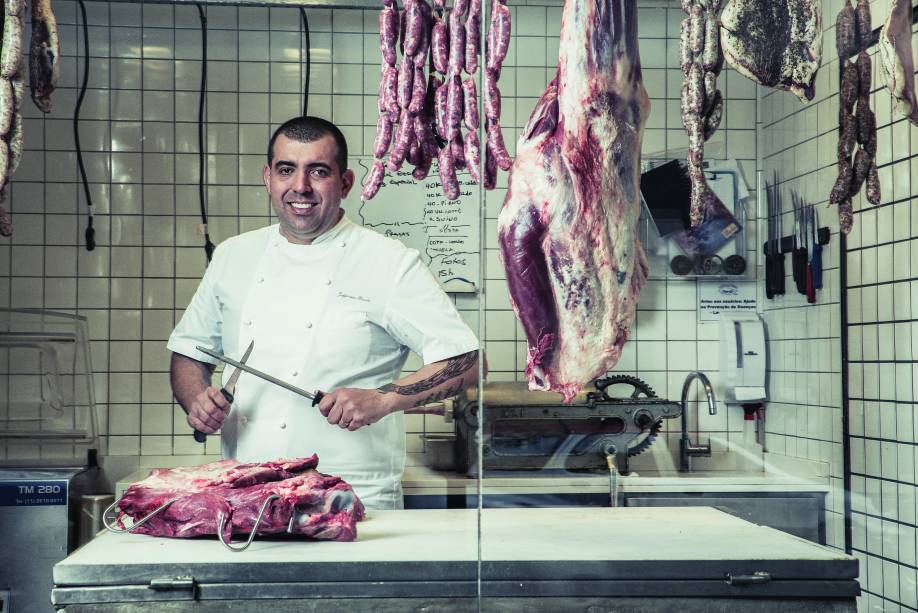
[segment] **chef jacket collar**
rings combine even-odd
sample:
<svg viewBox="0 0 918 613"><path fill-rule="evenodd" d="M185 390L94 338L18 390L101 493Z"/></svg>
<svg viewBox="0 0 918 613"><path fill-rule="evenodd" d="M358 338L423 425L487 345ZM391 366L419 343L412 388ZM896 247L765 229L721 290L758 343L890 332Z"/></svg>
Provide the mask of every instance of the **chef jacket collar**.
<svg viewBox="0 0 918 613"><path fill-rule="evenodd" d="M281 233L279 223L276 227L275 245L281 245L288 244L306 248L331 242L340 237L352 223L347 217L342 208L342 214L336 225L314 239L312 243L308 245L290 243Z"/></svg>

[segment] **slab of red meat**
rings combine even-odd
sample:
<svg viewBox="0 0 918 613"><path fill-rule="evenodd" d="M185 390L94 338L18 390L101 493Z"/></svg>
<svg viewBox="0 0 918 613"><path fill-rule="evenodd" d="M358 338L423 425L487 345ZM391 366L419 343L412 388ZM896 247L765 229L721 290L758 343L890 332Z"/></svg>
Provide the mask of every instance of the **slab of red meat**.
<svg viewBox="0 0 918 613"><path fill-rule="evenodd" d="M628 0L567 0L564 7L557 74L540 98L519 141L506 196L498 221L500 248L514 310L524 326L529 346L526 372L532 389L560 391L568 402L580 388L615 366L630 330L639 293L648 274L646 257L637 236L639 212L639 162L643 128L651 105L642 81L638 48L636 3Z"/></svg>
<svg viewBox="0 0 918 613"><path fill-rule="evenodd" d="M364 508L349 484L338 478L317 472L318 457L314 454L306 458L242 464L234 460L224 460L197 466L153 470L147 478L130 486L119 501L118 526L125 527L124 519L131 518L135 523L171 499L175 501L134 531L154 536L189 537L217 533L219 526L223 526L223 539L229 541L233 534L247 537L252 530L262 505L269 496L279 496L268 505L258 528L258 534L287 533L300 534L314 539L350 541L356 539L356 522L364 518Z"/></svg>

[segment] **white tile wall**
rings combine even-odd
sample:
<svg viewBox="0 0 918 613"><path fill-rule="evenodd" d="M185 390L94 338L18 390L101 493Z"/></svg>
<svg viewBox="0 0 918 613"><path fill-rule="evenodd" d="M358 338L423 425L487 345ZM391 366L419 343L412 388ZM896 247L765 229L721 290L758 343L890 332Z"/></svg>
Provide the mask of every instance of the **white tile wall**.
<svg viewBox="0 0 918 613"><path fill-rule="evenodd" d="M778 401L769 404L768 451L829 461L834 492L829 496L828 531L830 545L844 547L842 488L841 372L847 366L851 463L852 546L861 563L860 581L865 594L858 603L861 611L916 611L915 465L916 441L913 377L917 353L913 352L912 249L916 226L910 200L918 184L911 181L917 131L904 120L891 114L890 99L875 48L870 49L874 67L874 91L870 101L878 119L878 163L884 202L875 208L859 196L853 231L847 238L847 252L840 251L836 208L826 203L836 172L838 61L834 48L834 24L840 1L823 2L825 34L823 65L817 81L817 99L802 107L791 94L769 93L764 98L765 129L763 143L767 178L775 168L780 172L785 203L792 188L819 207L821 222L832 229L831 241L823 255L827 270L818 306L807 306L803 298L790 290L784 298L766 302L766 316L772 335L771 391ZM872 0L873 26L880 26L890 8L888 0ZM848 327L840 330L841 296L847 301ZM847 335L849 364L841 364L841 334ZM841 288L839 257L847 258L847 284ZM792 216L784 213L785 234L790 232Z"/></svg>
<svg viewBox="0 0 918 613"><path fill-rule="evenodd" d="M89 318L105 452L118 456L198 454L180 411L169 398L165 342L205 269L198 210L197 108L201 64L199 21L195 6L88 1L91 72L80 128L95 209L97 250L87 254L81 245L87 210L78 177L70 125L82 64L82 32L75 3L61 0L54 4L61 30L64 69L51 114L43 117L30 102L25 103L26 152L12 185L10 204L15 224L15 237L0 244L0 306L49 308L77 312ZM207 196L211 238L216 241L272 222L259 175L271 127L301 111L305 53L301 21L295 8L208 7ZM376 11L308 9L312 57L309 112L331 118L343 128L354 154L368 154L374 136L378 62ZM698 323L696 281L656 279L649 282L640 300L636 329L615 372L637 374L664 396L678 398L686 372L701 367L717 382L717 326ZM643 142L646 155L685 148L687 142L679 117L678 26L683 14L676 3L645 2L640 9L640 42L645 82L654 103ZM501 80L505 140L512 146L535 101L555 71L560 6L518 6L511 2L514 32ZM511 311L494 238L494 225L505 189L497 189L487 197L486 318L480 324L494 380L520 379L525 365L525 339ZM712 154L738 158L753 188L755 148L755 86L727 69L719 81L727 96L724 125L707 147ZM741 416L722 407L717 417L690 418L691 427L705 429L719 455L727 454L742 425ZM459 295L455 303L477 328L477 298ZM423 418L409 418L411 432L424 430ZM212 436L206 451L217 453ZM410 448L421 449L415 436ZM13 447L0 452L15 455Z"/></svg>

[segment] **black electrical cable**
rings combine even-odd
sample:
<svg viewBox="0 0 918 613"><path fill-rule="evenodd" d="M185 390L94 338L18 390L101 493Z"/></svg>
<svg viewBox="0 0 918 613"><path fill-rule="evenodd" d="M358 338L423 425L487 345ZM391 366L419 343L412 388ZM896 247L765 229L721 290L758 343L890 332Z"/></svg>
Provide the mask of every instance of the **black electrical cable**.
<svg viewBox="0 0 918 613"><path fill-rule="evenodd" d="M305 39L306 69L304 83L304 91L303 116L308 116L308 111L309 93L311 74L311 49L309 24L307 14L305 8L300 7L300 11L304 29Z"/></svg>
<svg viewBox="0 0 918 613"><path fill-rule="evenodd" d="M81 86L73 117L73 129L76 155L88 209L88 217L87 226L84 233L85 239L85 247L87 251L93 251L96 245L93 223L94 216L92 200L82 154L79 132L79 117L81 108L87 89L89 73L89 52L87 15L83 0L77 0L81 14L84 48L84 62Z"/></svg>
<svg viewBox="0 0 918 613"><path fill-rule="evenodd" d="M198 129L199 161L199 196L202 225L205 241L204 248L208 263L210 263L215 246L212 242L209 235L206 206L205 181L205 157L204 121L206 94L207 72L207 27L205 14L201 4L197 4L201 26L201 80L199 100Z"/></svg>

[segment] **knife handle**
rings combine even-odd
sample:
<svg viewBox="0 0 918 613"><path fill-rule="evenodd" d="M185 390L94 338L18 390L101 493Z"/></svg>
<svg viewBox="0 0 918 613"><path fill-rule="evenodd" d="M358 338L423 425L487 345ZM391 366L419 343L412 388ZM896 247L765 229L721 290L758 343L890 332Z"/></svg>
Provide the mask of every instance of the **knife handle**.
<svg viewBox="0 0 918 613"><path fill-rule="evenodd" d="M806 292L807 302L811 304L816 302L815 295L815 291L813 277L813 271L812 266L808 265L806 269Z"/></svg>
<svg viewBox="0 0 918 613"><path fill-rule="evenodd" d="M814 245L812 262L811 262L813 277L813 283L814 289L822 289L822 245Z"/></svg>
<svg viewBox="0 0 918 613"><path fill-rule="evenodd" d="M785 257L783 253L778 252L775 257L775 295L783 295L786 293L785 288Z"/></svg>
<svg viewBox="0 0 918 613"><path fill-rule="evenodd" d="M320 391L321 390L316 390L314 393L314 397L312 402L312 406L317 406L324 397L325 396L324 392Z"/></svg>
<svg viewBox="0 0 918 613"><path fill-rule="evenodd" d="M228 403L232 404L234 400L234 396L233 393L228 390L224 388L221 388L220 391L223 396L227 401Z"/></svg>

